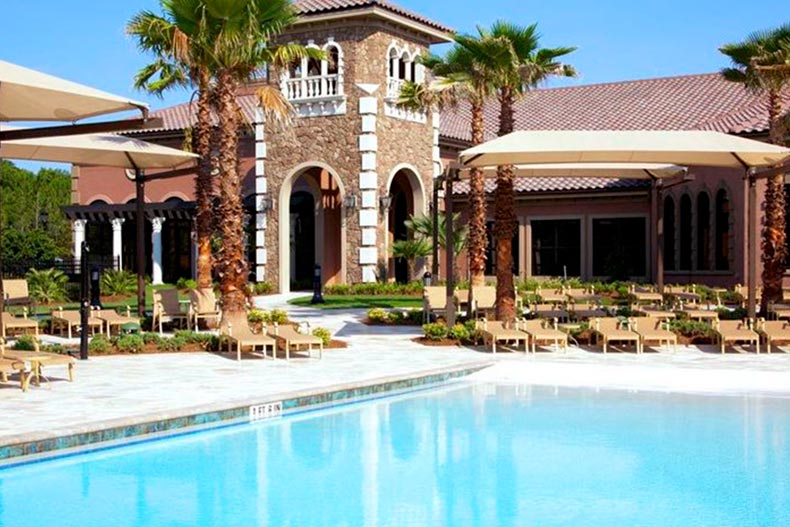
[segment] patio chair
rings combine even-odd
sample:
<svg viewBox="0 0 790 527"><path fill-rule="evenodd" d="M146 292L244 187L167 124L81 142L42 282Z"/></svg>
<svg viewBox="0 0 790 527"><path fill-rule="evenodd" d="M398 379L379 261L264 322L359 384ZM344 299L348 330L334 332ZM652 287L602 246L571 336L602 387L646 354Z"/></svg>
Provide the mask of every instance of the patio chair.
<svg viewBox="0 0 790 527"><path fill-rule="evenodd" d="M643 286L637 287L636 285L632 285L630 291L636 305L643 304L659 304L663 302L663 295L657 292L654 287Z"/></svg>
<svg viewBox="0 0 790 527"><path fill-rule="evenodd" d="M61 308L51 312L51 331L53 335L58 333L62 336L66 336L72 340L75 329L81 331L81 315L79 311L65 310ZM97 332L102 333L104 324L102 320L94 317L92 312L88 322L89 330L92 335Z"/></svg>
<svg viewBox="0 0 790 527"><path fill-rule="evenodd" d="M571 320L578 321L586 320L591 318L606 317L607 313L603 307L597 304L591 303L570 303L568 306L568 311Z"/></svg>
<svg viewBox="0 0 790 527"><path fill-rule="evenodd" d="M561 322L567 321L569 318L569 312L565 309L565 305L562 301L558 303L547 303L535 304L530 310L536 317L544 319L557 319Z"/></svg>
<svg viewBox="0 0 790 527"><path fill-rule="evenodd" d="M713 324L719 319L719 315L716 310L702 309L693 304L687 304L681 301L679 310L676 312L685 314L689 319L699 321L706 321Z"/></svg>
<svg viewBox="0 0 790 527"><path fill-rule="evenodd" d="M495 311L496 305L496 288L492 286L481 286L479 287L474 287L472 293L472 298L474 305L470 307L470 313L474 313L476 317L480 313L482 313L483 317L487 317ZM517 301L520 300L517 296Z"/></svg>
<svg viewBox="0 0 790 527"><path fill-rule="evenodd" d="M290 355L291 351L301 351L306 348L311 358L315 345L319 350L319 359L323 359L323 340L315 336L298 332L295 327L289 324L283 325L275 324L267 328L267 333L277 341L278 345L281 344L286 353L286 360L290 360Z"/></svg>
<svg viewBox="0 0 790 527"><path fill-rule="evenodd" d="M163 334L163 327L165 323L178 323L182 327L186 326L190 331L192 326L189 314L184 308L179 297L179 293L177 289L166 289L153 292L153 306L152 329L155 329L158 325L160 334Z"/></svg>
<svg viewBox="0 0 790 527"><path fill-rule="evenodd" d="M205 320L207 324L210 320L219 325L222 314L213 288L204 288L202 289L189 290L189 315L191 326L198 330L201 319Z"/></svg>
<svg viewBox="0 0 790 527"><path fill-rule="evenodd" d="M562 288L554 290L544 290L538 287L535 293L538 298L539 298L541 303L548 304L559 303L563 303L567 301L567 296Z"/></svg>
<svg viewBox="0 0 790 527"><path fill-rule="evenodd" d="M760 353L760 335L752 329L751 321L725 320L715 321L714 330L717 335L721 353L724 354L727 343L745 343L755 345L756 353Z"/></svg>
<svg viewBox="0 0 790 527"><path fill-rule="evenodd" d="M565 290L566 297L573 303L597 303L600 301L600 297L595 292L594 288L586 289L588 288L569 288Z"/></svg>
<svg viewBox="0 0 790 527"><path fill-rule="evenodd" d="M492 353L496 354L497 348L497 344L501 342L508 343L513 343L517 349L520 342L523 342L525 354L529 349L529 335L515 328L507 328L503 322L495 321L489 321L482 319L476 323L476 329L480 331L483 337L484 345L490 345Z"/></svg>
<svg viewBox="0 0 790 527"><path fill-rule="evenodd" d="M742 298L741 307L745 307L748 300L749 294L748 287L740 284L737 284L732 290ZM762 295L762 286L757 286L756 291L756 305L760 306Z"/></svg>
<svg viewBox="0 0 790 527"><path fill-rule="evenodd" d="M27 351L6 349L6 345L5 340L0 340L0 358L31 364L30 373L25 376L22 388L24 392L32 381L38 386L43 375L43 368L51 366L67 366L69 379L70 383L74 381L74 371L76 360L69 355L46 352L40 351L38 340L34 341L35 351Z"/></svg>
<svg viewBox="0 0 790 527"><path fill-rule="evenodd" d="M645 317L654 318L652 319L671 320L677 318L677 314L675 312L653 307L647 306L640 306L636 312Z"/></svg>
<svg viewBox="0 0 790 527"><path fill-rule="evenodd" d="M16 359L6 358L0 358L0 382L4 383L4 384L9 382L9 374L19 373L20 387L23 391L27 391L27 382L26 378L27 376L25 363Z"/></svg>
<svg viewBox="0 0 790 527"><path fill-rule="evenodd" d="M426 286L423 291L423 299L425 312L429 318L432 317L444 316L446 313L447 303L446 290L446 286ZM463 299L462 295L460 299Z"/></svg>
<svg viewBox="0 0 790 527"><path fill-rule="evenodd" d="M5 302L6 308L12 306L22 306L28 308L31 306L31 301L29 293L28 284L25 279L3 279L3 290L5 297Z"/></svg>
<svg viewBox="0 0 790 527"><path fill-rule="evenodd" d="M559 350L562 343L562 349L567 352L568 344L568 334L557 329L557 322L555 318L553 325L548 321L536 319L532 320L526 320L522 319L516 323L516 328L529 335L531 343L531 350L534 355L536 351L537 342L553 344Z"/></svg>
<svg viewBox="0 0 790 527"><path fill-rule="evenodd" d="M769 303L768 310L768 314L770 319L775 320L790 320L790 305L784 303L780 304L771 302L773 303Z"/></svg>
<svg viewBox="0 0 790 527"><path fill-rule="evenodd" d="M772 353L772 345L777 342L790 342L790 322L783 320L776 320L768 321L761 319L757 325L757 330L767 347L767 353Z"/></svg>
<svg viewBox="0 0 790 527"><path fill-rule="evenodd" d="M676 334L669 330L669 323L665 319L654 317L643 317L639 318L633 318L629 319L630 325L630 329L639 335L640 339L640 352L644 352L645 344L652 343L657 343L659 347L665 344L673 346L673 352L677 352L677 344L678 338Z"/></svg>
<svg viewBox="0 0 790 527"><path fill-rule="evenodd" d="M641 353L641 340L639 335L630 329L623 329L623 326L628 324L627 320L623 321L617 318L596 318L589 321L590 327L596 336L602 338L602 344L603 354L607 353L610 342L633 343L637 353Z"/></svg>
<svg viewBox="0 0 790 527"><path fill-rule="evenodd" d="M131 316L130 308L127 306L126 311L126 315L120 315L117 311L110 309L94 309L93 314L94 318L101 320L104 324L106 329L106 333L109 338L112 334L114 328L117 328L117 333L119 334L128 328L133 330L140 331L141 327L141 322L139 318Z"/></svg>
<svg viewBox="0 0 790 527"><path fill-rule="evenodd" d="M31 332L38 337L39 331L39 325L37 321L28 319L27 316L27 310L25 309L23 316L19 317L7 312L2 312L1 327L0 337L5 338L13 332L18 332L24 334L28 334Z"/></svg>
<svg viewBox="0 0 790 527"><path fill-rule="evenodd" d="M664 294L673 296L680 301L691 304L698 304L701 300L701 296L695 292L694 285L667 285L664 289Z"/></svg>
<svg viewBox="0 0 790 527"><path fill-rule="evenodd" d="M220 327L220 338L228 343L228 353L232 352L232 346L235 345L237 361L241 361L241 355L243 350L249 348L253 354L260 348L264 358L267 358L267 348L271 349L273 358L275 358L276 352L276 340L265 334L257 334L253 332L249 325L246 314L242 314L228 315L221 320Z"/></svg>

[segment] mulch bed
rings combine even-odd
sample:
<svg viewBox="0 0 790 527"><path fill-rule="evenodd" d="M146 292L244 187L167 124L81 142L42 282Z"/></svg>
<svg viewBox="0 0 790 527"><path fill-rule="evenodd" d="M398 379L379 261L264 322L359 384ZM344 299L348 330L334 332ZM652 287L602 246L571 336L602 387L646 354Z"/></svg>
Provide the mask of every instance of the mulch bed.
<svg viewBox="0 0 790 527"><path fill-rule="evenodd" d="M429 347L463 347L464 345L460 340L447 338L439 340L429 339L425 337L419 337L412 339L413 342Z"/></svg>
<svg viewBox="0 0 790 527"><path fill-rule="evenodd" d="M348 343L344 341L340 340L335 340L333 339L330 343L330 344L324 347L325 350L330 349L344 349L348 348Z"/></svg>

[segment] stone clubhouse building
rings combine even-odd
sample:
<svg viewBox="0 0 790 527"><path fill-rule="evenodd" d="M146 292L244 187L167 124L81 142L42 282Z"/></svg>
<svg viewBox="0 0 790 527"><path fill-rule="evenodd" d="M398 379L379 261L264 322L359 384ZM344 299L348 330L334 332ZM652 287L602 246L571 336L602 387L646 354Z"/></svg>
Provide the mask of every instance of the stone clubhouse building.
<svg viewBox="0 0 790 527"><path fill-rule="evenodd" d="M244 88L236 98L247 125L239 146L249 232L248 237L251 280L271 283L280 293L310 286L314 264L321 264L325 284L335 284L409 279L406 264L391 258L392 243L409 237L404 223L411 215L430 214L435 178L470 142L469 109L463 105L443 112L408 112L395 104L403 82L424 80L426 72L416 59L433 45L452 41L452 29L382 0L298 0L300 19L284 39L327 50L330 61L305 60L291 66L280 80L281 89L296 110L293 126L285 130L267 122L256 104L253 85ZM519 179L516 184L519 227L514 240L515 273L521 277L566 275L589 279L625 276L641 280L655 280L655 219L660 206L665 217L665 274L667 283L694 282L725 286L745 282L746 208L744 174L726 169L691 167L692 180L655 195L646 181L622 179L556 178ZM711 130L759 139L767 138L767 101L713 73L532 91L518 103L516 115L518 129ZM120 171L104 167L74 166L72 204L65 212L73 222L75 250L86 239L95 254L114 258L120 268L135 270L134 186ZM186 176L146 184L146 254L151 255L146 270L157 284L194 276L194 178ZM153 113L163 119L163 127L134 133L136 137L177 147L183 144L195 119L195 106L187 103ZM486 109L487 134L494 137L499 110L494 100ZM456 208L463 210L468 188L462 183L456 187ZM491 250L487 264L493 275L495 253Z"/></svg>

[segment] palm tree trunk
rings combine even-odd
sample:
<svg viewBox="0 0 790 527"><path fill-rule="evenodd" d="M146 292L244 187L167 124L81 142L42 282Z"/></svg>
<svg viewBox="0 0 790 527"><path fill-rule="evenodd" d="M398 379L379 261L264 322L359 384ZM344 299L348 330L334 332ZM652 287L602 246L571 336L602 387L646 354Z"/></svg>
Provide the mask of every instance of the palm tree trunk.
<svg viewBox="0 0 790 527"><path fill-rule="evenodd" d="M784 175L778 175L768 179L766 187L764 219L762 235L763 278L763 289L761 311L766 314L769 302L778 302L782 300L782 286L785 267L786 247L786 233ZM770 91L769 98L770 137L772 143L784 147L782 133L783 127L781 121L781 104L780 93L776 91Z"/></svg>
<svg viewBox="0 0 790 527"><path fill-rule="evenodd" d="M470 258L470 266L471 286L476 287L485 285L485 260L487 239L486 234L486 204L484 172L477 168L473 168L470 175L470 221L468 247ZM484 115L482 102L475 101L472 106L472 145L480 145L484 139Z"/></svg>
<svg viewBox="0 0 790 527"><path fill-rule="evenodd" d="M218 75L217 93L220 126L219 139L220 201L218 209L218 221L222 238L222 245L218 257L218 266L223 312L227 314L244 312L246 308L246 289L248 274L248 266L245 256L243 214L241 195L241 184L238 167L238 147L239 113L237 103L235 98L237 83L229 72L223 71Z"/></svg>
<svg viewBox="0 0 790 527"><path fill-rule="evenodd" d="M211 122L209 74L204 68L197 73L199 94L198 103L197 122L195 126L195 151L200 157L196 182L196 202L197 206L196 223L198 254L196 266L197 270L197 287L202 288L210 288L212 284L212 259L211 240L213 232L213 192L211 152L212 127Z"/></svg>
<svg viewBox="0 0 790 527"><path fill-rule="evenodd" d="M516 228L514 184L514 166L499 166L497 172L497 185L495 193L495 227L496 257L496 316L498 320L508 322L512 321L516 318L515 305L515 291L513 273L512 241ZM515 98L513 90L506 87L501 89L500 96L500 103L501 107L499 136L503 136L512 132L514 128L514 108Z"/></svg>

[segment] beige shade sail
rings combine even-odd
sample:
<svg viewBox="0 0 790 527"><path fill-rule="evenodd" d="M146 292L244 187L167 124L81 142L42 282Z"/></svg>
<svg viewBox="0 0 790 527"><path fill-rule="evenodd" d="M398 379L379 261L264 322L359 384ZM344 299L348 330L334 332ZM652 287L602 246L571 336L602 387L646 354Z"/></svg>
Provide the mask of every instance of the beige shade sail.
<svg viewBox="0 0 790 527"><path fill-rule="evenodd" d="M687 168L675 165L626 163L559 163L552 164L516 165L516 177L586 177L636 179L665 179L683 175L687 172ZM487 167L483 169L486 178L492 178L496 176L496 167ZM462 170L461 177L468 177L469 170Z"/></svg>
<svg viewBox="0 0 790 527"><path fill-rule="evenodd" d="M110 134L79 135L8 141L0 143L0 158L22 160L69 163L81 165L118 167L132 169L171 169L181 167L194 163L199 156L187 152L142 141L128 137Z"/></svg>
<svg viewBox="0 0 790 527"><path fill-rule="evenodd" d="M790 149L722 133L705 131L518 131L461 152L460 160L463 165L469 167L490 167L509 165L571 163L645 163L743 168L774 166L790 159Z"/></svg>
<svg viewBox="0 0 790 527"><path fill-rule="evenodd" d="M72 122L105 114L133 110L148 110L144 103L137 102L99 90L0 60L0 121L57 121Z"/></svg>

